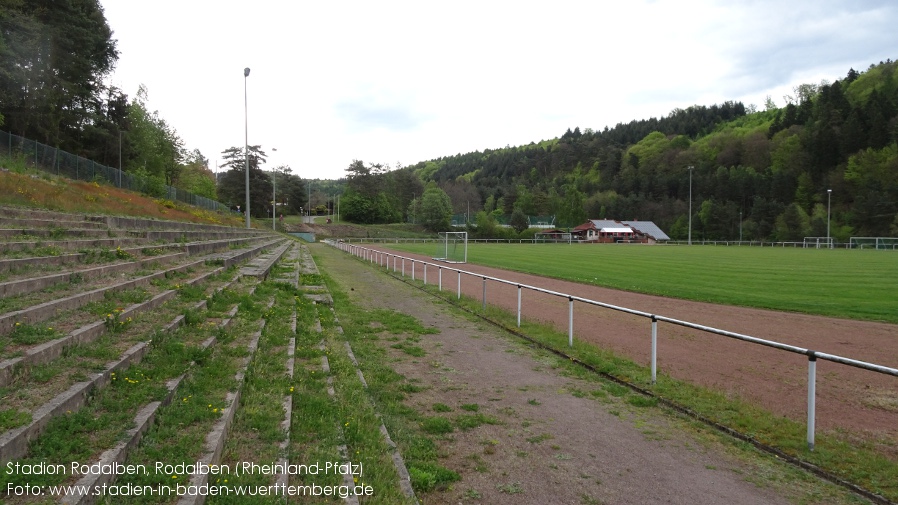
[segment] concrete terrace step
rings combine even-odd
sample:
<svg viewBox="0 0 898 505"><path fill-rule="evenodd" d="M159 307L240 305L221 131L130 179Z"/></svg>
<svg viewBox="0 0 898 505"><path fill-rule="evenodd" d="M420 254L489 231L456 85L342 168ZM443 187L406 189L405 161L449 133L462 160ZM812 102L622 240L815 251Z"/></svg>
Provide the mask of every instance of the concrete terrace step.
<svg viewBox="0 0 898 505"><path fill-rule="evenodd" d="M109 230L92 228L93 229L57 228L53 229L43 228L0 228L0 237L5 238L14 238L18 236L35 237L48 237L56 239L61 239L64 237L108 237L116 235Z"/></svg>
<svg viewBox="0 0 898 505"><path fill-rule="evenodd" d="M160 251L173 250L173 251L182 250L190 255L205 254L222 251L235 246L251 244L270 238L265 235L254 235L246 237L184 243L147 244L140 246L133 246L120 248L125 252L134 255L141 254L146 249L156 249ZM63 254L56 256L42 256L23 258L0 259L0 272L7 271L34 265L61 265L69 263L77 263L90 256L90 253L80 252L79 253ZM40 242L42 246L52 246L56 243L46 242ZM101 250L109 248L92 248L84 247L78 250L94 249Z"/></svg>
<svg viewBox="0 0 898 505"><path fill-rule="evenodd" d="M107 224L100 222L83 220L73 220L30 218L23 217L15 218L0 217L0 227L5 228L50 228L107 229Z"/></svg>
<svg viewBox="0 0 898 505"><path fill-rule="evenodd" d="M241 274L247 276L257 277L264 280L266 278L273 267L290 248L293 242L286 242L270 253L259 257L252 261L241 269Z"/></svg>
<svg viewBox="0 0 898 505"><path fill-rule="evenodd" d="M57 223L66 223L62 226L90 228L99 226L119 230L162 230L203 231L238 230L260 235L271 234L271 230L263 229L248 229L240 227L149 218L129 216L78 214L38 209L14 207L0 207L0 228L5 227L4 221L15 220L21 220L43 222L51 221ZM84 223L82 227L77 224Z"/></svg>
<svg viewBox="0 0 898 505"><path fill-rule="evenodd" d="M141 361L149 350L149 340L136 344L127 350L118 360L108 363L104 370L96 374L88 380L77 383L33 412L32 420L29 424L0 435L0 464L23 457L27 454L29 444L44 431L52 419L66 412L78 410L88 402L91 394L109 385L114 375ZM113 454L124 452L125 457L130 449L134 447L149 425L145 425L131 430L127 440L119 444ZM157 404L149 413L154 413L159 406L169 404L177 386L184 378L186 374L169 382L167 396L160 402L153 402L148 405ZM182 325L184 320L183 315L179 315L163 328L162 332L170 332ZM215 344L215 336L204 342L201 347L206 349ZM203 300L194 306L200 308L206 305L207 300ZM222 326L230 322L224 321ZM145 412L146 406L140 411Z"/></svg>
<svg viewBox="0 0 898 505"><path fill-rule="evenodd" d="M30 366L46 363L61 356L65 350L71 346L93 342L108 331L105 320L101 319L85 325L72 331L66 336L31 347L21 356L0 362L0 387L8 385L11 381L20 367ZM121 319L133 317L157 308L171 300L178 294L177 290L166 290L156 295L144 302L134 304L122 310L119 315ZM191 285L201 282L223 271L224 267L216 269L185 281L184 285Z"/></svg>
<svg viewBox="0 0 898 505"><path fill-rule="evenodd" d="M146 239L134 238L100 238L98 239L66 240L30 241L0 242L0 254L21 251L25 251L39 247L52 247L67 251L75 251L83 249L96 248L112 248L132 246L143 244L146 245L153 245L147 243Z"/></svg>
<svg viewBox="0 0 898 505"><path fill-rule="evenodd" d="M107 291L128 289L145 285L154 279L164 277L167 272L184 271L196 266L201 265L210 260L222 260L225 268L242 262L261 253L263 249L273 246L286 239L280 239L256 245L248 249L231 251L224 253L218 253L203 257L199 260L156 272L152 274L93 290L46 302L23 309L0 315L0 334L10 333L16 322L27 323L36 323L47 319L53 316L61 310L76 309L90 302L103 299Z"/></svg>
<svg viewBox="0 0 898 505"><path fill-rule="evenodd" d="M135 271L144 266L155 263L165 263L188 256L184 251L176 253L131 261L98 266L84 269L76 269L43 276L5 282L0 283L0 296L5 297L25 294L44 289L58 283L67 282L75 276L83 280L93 279L101 276Z"/></svg>

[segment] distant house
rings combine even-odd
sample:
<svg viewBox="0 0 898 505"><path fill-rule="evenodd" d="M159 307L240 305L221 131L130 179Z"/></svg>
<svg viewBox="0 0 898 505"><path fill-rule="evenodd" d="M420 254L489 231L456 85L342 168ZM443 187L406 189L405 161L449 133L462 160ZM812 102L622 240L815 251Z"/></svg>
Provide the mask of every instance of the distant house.
<svg viewBox="0 0 898 505"><path fill-rule="evenodd" d="M650 221L626 221L604 220L591 220L574 228L571 232L576 239L583 242L614 243L620 242L627 243L655 243L671 239L656 225Z"/></svg>

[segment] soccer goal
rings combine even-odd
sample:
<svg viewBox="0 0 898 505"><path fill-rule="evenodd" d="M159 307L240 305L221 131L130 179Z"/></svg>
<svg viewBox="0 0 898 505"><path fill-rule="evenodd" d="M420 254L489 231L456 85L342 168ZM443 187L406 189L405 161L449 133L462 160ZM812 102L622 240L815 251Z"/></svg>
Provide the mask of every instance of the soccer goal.
<svg viewBox="0 0 898 505"><path fill-rule="evenodd" d="M866 248L882 250L898 250L898 237L850 237L850 248L855 249L866 249Z"/></svg>
<svg viewBox="0 0 898 505"><path fill-rule="evenodd" d="M437 244L437 250L432 259L449 263L467 263L467 232L440 232Z"/></svg>

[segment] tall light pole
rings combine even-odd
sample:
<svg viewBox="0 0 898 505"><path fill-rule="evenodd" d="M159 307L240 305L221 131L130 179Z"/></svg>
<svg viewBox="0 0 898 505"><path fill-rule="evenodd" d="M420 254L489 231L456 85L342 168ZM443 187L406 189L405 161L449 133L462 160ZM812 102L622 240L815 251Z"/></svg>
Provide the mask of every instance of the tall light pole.
<svg viewBox="0 0 898 505"><path fill-rule="evenodd" d="M276 232L276 219L275 221L276 215L276 166L273 170L272 179L273 186L272 201L272 230ZM277 150L276 148L272 148L272 151L276 152Z"/></svg>
<svg viewBox="0 0 898 505"><path fill-rule="evenodd" d="M832 189L828 189L827 192L828 196L827 215L827 243L829 244L829 248L832 248L832 243L830 239L830 219L831 213L830 215L831 205L831 197Z"/></svg>
<svg viewBox="0 0 898 505"><path fill-rule="evenodd" d="M688 245L691 245L692 219L692 171L694 167L690 165L688 166L689 174L689 204L688 239Z"/></svg>
<svg viewBox="0 0 898 505"><path fill-rule="evenodd" d="M248 135L247 95L247 78L250 73L250 68L246 67L244 70L245 94L245 196L245 218L246 228L250 228L250 194L249 171Z"/></svg>

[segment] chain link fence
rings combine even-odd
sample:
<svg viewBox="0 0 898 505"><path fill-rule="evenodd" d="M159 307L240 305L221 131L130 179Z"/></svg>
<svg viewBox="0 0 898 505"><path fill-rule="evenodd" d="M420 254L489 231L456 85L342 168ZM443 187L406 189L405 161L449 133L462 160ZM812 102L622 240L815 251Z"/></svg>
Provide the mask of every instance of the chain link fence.
<svg viewBox="0 0 898 505"><path fill-rule="evenodd" d="M19 155L27 164L46 172L77 180L105 182L117 187L188 204L211 210L230 212L229 207L217 201L177 188L169 186L154 178L137 176L123 172L116 168L106 166L47 145L2 131L0 131L0 144L10 158Z"/></svg>

